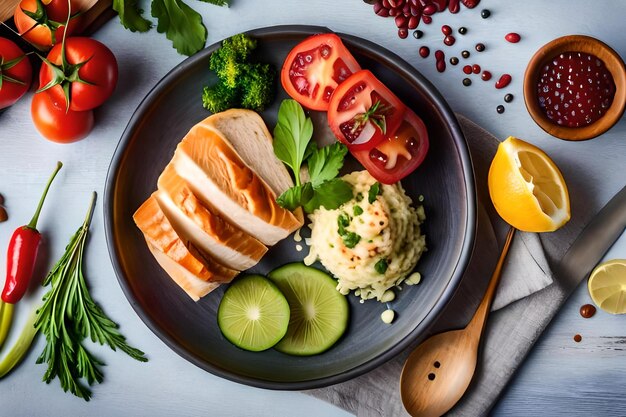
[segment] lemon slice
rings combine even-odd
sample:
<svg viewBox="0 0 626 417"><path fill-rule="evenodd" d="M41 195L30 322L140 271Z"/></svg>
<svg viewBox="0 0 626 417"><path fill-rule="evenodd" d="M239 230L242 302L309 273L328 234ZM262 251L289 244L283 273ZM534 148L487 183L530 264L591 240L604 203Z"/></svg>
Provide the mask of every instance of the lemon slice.
<svg viewBox="0 0 626 417"><path fill-rule="evenodd" d="M570 218L570 207L568 191L563 177L556 165L545 152L533 145L517 138L509 137L500 144L490 167L488 178L488 187L492 201L499 215L512 226L520 230L532 232L546 232L553 231L564 225Z"/></svg>
<svg viewBox="0 0 626 417"><path fill-rule="evenodd" d="M603 310L612 314L622 314L626 313L626 259L615 259L600 264L593 270L588 281L588 289L591 297L594 303Z"/></svg>

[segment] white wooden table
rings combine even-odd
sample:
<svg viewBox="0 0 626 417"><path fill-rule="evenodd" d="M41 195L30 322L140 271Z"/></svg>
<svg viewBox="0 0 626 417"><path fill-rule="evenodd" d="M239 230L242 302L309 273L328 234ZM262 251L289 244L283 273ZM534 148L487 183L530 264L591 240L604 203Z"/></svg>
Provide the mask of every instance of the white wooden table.
<svg viewBox="0 0 626 417"><path fill-rule="evenodd" d="M359 0L312 0L305 2L270 0L234 0L231 9L219 8L192 0L186 1L203 16L209 31L209 43L251 28L281 24L314 24L367 38L401 55L438 87L455 111L463 113L503 139L512 134L539 145L553 157L562 170L571 190L573 216L577 211L600 207L626 183L626 125L623 121L599 139L580 143L567 143L548 136L532 122L523 104L522 78L526 62L541 45L558 36L579 33L595 36L612 46L623 58L626 54L623 17L626 13L626 3L617 1L503 2L485 0L474 10L463 9L458 15L436 14L433 25L420 27L426 33L423 39L398 39L392 19L381 19ZM130 343L146 351L151 361L144 365L105 348L93 348L106 363L104 384L94 387L94 397L89 404L61 391L56 380L50 386L40 382L45 366L33 364L44 344L40 339L21 366L0 384L0 415L15 416L209 415L214 416L344 416L348 413L298 392L279 392L256 389L220 379L188 363L165 346L139 319L122 293L108 258L103 228L102 205L99 200L93 223L86 262L86 273L94 297L120 326ZM174 51L165 37L154 30L147 34L130 34L114 19L95 35L115 52L121 68L119 85L111 101L96 112L96 128L87 139L72 145L56 145L41 138L30 121L30 96L0 115L0 193L4 196L11 220L0 225L0 245L5 245L15 227L29 220L44 182L58 159L66 163L52 189L39 223L46 240L40 271L43 275L60 255L69 238L81 222L93 189L102 195L108 165L121 134L134 109L156 82L183 58ZM590 320L581 319L577 308L591 300L583 284L564 307L494 409L495 415L624 415L626 411L626 317L599 312ZM449 58L464 49L472 51L471 61L496 74L507 72L514 76L509 91L516 96L503 115L496 114L495 107L503 102L503 92L475 77L472 87L462 87L462 63L440 75L435 69L434 58L421 59L416 52L421 45L444 50ZM443 46L440 25L466 26L470 31L452 47ZM41 293L18 305L16 329ZM607 256L626 258L626 238L622 238ZM524 37L518 45L507 44L502 37L513 30ZM479 55L473 48L476 42L484 42L488 49ZM489 8L493 15L486 20L480 18L480 9ZM578 332L584 337L578 344L572 338ZM0 270L4 271L5 258L0 257Z"/></svg>

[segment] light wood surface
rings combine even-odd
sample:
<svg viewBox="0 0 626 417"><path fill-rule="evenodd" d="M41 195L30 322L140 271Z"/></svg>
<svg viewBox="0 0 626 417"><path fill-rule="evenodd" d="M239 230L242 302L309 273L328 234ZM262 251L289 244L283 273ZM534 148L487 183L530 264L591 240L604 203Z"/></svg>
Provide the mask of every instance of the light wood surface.
<svg viewBox="0 0 626 417"><path fill-rule="evenodd" d="M616 126L597 139L581 142L567 142L550 137L533 122L523 104L522 83L526 63L542 45L565 34L586 33L604 41L626 58L623 17L626 13L626 2L610 0L555 2L536 0L513 2L482 0L478 8L453 15L436 15L432 25L422 27L426 34L423 39L398 39L393 19L378 18L362 1L312 0L304 3L279 0L235 0L229 9L189 0L188 4L201 13L209 33L209 44L241 31L264 26L295 23L319 25L372 40L403 57L434 84L453 108L503 139L513 134L541 147L555 160L569 185L573 216L585 210L598 209L625 185L626 121L622 119ZM94 398L88 403L62 392L56 380L49 385L40 381L45 367L34 363L44 344L39 339L21 366L7 378L0 381L0 414L14 417L31 416L166 416L345 417L350 414L299 392L281 392L256 389L218 378L190 364L167 347L145 326L123 294L111 267L104 235L101 201L98 201L86 255L85 270L93 295L133 344L146 352L151 362L142 364L102 347L93 350L106 363L104 383L94 387ZM39 223L46 240L38 273L44 274L56 259L84 216L91 190L102 191L111 156L131 115L148 92L171 68L182 61L165 36L153 30L144 34L127 32L115 18L103 26L94 36L114 51L121 68L119 84L110 102L96 110L96 128L86 140L70 145L57 145L46 141L37 134L30 117L30 94L0 115L0 188L10 220L0 225L0 254L15 227L28 221L46 178L58 159L65 163L49 195ZM612 316L600 311L591 319L582 319L577 309L590 300L584 283L560 312L492 412L496 416L623 416L626 404L626 316ZM423 59L416 53L421 45L443 49L450 58L466 48L473 53L468 63L477 63L495 75L508 71L514 78L508 90L516 96L512 103L503 102L504 91L493 88L493 83L474 78L472 86L463 87L461 64L438 74L433 58ZM441 24L470 29L452 48L442 46ZM16 307L16 328L23 326L20 320L38 300L41 294L35 294ZM606 258L626 258L626 236L622 238ZM502 37L512 31L522 34L522 42L511 46ZM478 41L488 46L484 53L476 53L473 48ZM493 14L488 20L480 17L481 8L489 8ZM497 115L495 107L504 104L507 112ZM571 339L577 332L584 338L578 344ZM0 272L5 269L5 257L0 255ZM148 2L140 2L146 11Z"/></svg>

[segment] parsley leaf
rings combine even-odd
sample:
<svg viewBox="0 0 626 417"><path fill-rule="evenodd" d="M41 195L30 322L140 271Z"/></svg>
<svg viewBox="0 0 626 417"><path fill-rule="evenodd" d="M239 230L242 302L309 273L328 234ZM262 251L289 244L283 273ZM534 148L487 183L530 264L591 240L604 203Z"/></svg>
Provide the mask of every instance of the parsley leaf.
<svg viewBox="0 0 626 417"><path fill-rule="evenodd" d="M315 188L325 181L337 177L339 171L343 165L344 159L348 150L346 146L341 143L338 142L315 150L307 161L310 180Z"/></svg>
<svg viewBox="0 0 626 417"><path fill-rule="evenodd" d="M360 241L361 240L361 236L353 232L347 232L346 234L342 235L342 238L343 242L346 247L351 249L355 247Z"/></svg>
<svg viewBox="0 0 626 417"><path fill-rule="evenodd" d="M279 109L277 124L274 130L274 153L279 159L291 168L294 173L296 181L296 186L300 186L300 179L299 175L301 165L312 149L309 145L313 131L313 125L311 119L305 116L304 110L295 100L287 99L282 102Z"/></svg>
<svg viewBox="0 0 626 417"><path fill-rule="evenodd" d="M202 22L202 16L186 4L181 0L152 0L151 15L158 19L157 30L160 33L165 33L167 38L172 41L174 48L181 54L188 55L192 55L204 48L207 37L207 32L206 28Z"/></svg>
<svg viewBox="0 0 626 417"><path fill-rule="evenodd" d="M206 3L208 3L219 6L224 6L229 7L230 0L200 0Z"/></svg>
<svg viewBox="0 0 626 417"><path fill-rule="evenodd" d="M375 271L381 275L385 274L388 268L388 262L385 258L381 258L374 266Z"/></svg>
<svg viewBox="0 0 626 417"><path fill-rule="evenodd" d="M281 194L276 200L278 204L282 207L292 211L298 207L305 204L309 203L314 196L314 191L311 183L305 183L304 185L291 187Z"/></svg>
<svg viewBox="0 0 626 417"><path fill-rule="evenodd" d="M370 188L368 192L368 201L371 205L375 200L376 202L377 197L381 192L380 187L380 183L376 182Z"/></svg>
<svg viewBox="0 0 626 417"><path fill-rule="evenodd" d="M127 29L133 32L147 32L152 26L151 22L142 16L143 11L138 6L135 0L113 0L112 7L118 14L121 24Z"/></svg>
<svg viewBox="0 0 626 417"><path fill-rule="evenodd" d="M310 213L321 206L329 210L336 209L352 198L352 189L348 183L339 178L334 178L324 182L318 186L313 188L314 192L314 196L307 202L303 206L306 212Z"/></svg>
<svg viewBox="0 0 626 417"><path fill-rule="evenodd" d="M278 114L278 121L274 131L274 137L273 146L275 155L284 163L291 168L294 174L296 185L279 196L276 201L282 207L293 210L301 205L308 214L321 206L334 210L353 197L350 185L337 177L348 149L344 145L337 143L319 149L315 143L311 141L313 130L312 120L306 116L301 105L294 100L288 98L281 103ZM302 164L306 161L308 165L310 182L301 184L300 171Z"/></svg>

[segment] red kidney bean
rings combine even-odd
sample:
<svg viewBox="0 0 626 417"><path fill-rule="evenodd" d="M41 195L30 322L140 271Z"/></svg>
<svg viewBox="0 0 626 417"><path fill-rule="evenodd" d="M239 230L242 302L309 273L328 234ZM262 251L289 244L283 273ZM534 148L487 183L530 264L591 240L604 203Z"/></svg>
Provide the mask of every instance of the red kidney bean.
<svg viewBox="0 0 626 417"><path fill-rule="evenodd" d="M472 72L475 74L479 74L481 72L481 68L478 64L474 64L472 67Z"/></svg>
<svg viewBox="0 0 626 417"><path fill-rule="evenodd" d="M410 0L409 3L413 6L417 6L419 5L419 1L417 0Z"/></svg>
<svg viewBox="0 0 626 417"><path fill-rule="evenodd" d="M397 8L393 8L389 10L389 16L395 17L396 16L400 14L400 12Z"/></svg>
<svg viewBox="0 0 626 417"><path fill-rule="evenodd" d="M423 46L419 48L419 54L422 58L426 58L428 57L430 53L430 49L426 46Z"/></svg>
<svg viewBox="0 0 626 417"><path fill-rule="evenodd" d="M462 70L466 74L471 74L472 72L472 66L468 65L465 65Z"/></svg>
<svg viewBox="0 0 626 417"><path fill-rule="evenodd" d="M388 0L388 3L391 8L395 8L399 6L400 1L396 0Z"/></svg>
<svg viewBox="0 0 626 417"><path fill-rule="evenodd" d="M481 79L485 81L491 80L492 76L491 72L487 71L483 71L481 75Z"/></svg>
<svg viewBox="0 0 626 417"><path fill-rule="evenodd" d="M459 12L460 8L460 1L458 0L450 0L448 4L448 9L450 12L451 13L455 14Z"/></svg>
<svg viewBox="0 0 626 417"><path fill-rule="evenodd" d="M451 35L449 35L445 37L443 41L445 45L450 46L452 46L455 42L455 37Z"/></svg>
<svg viewBox="0 0 626 417"><path fill-rule="evenodd" d="M452 30L450 26L448 25L443 25L441 28L442 33L447 36L448 34L449 36L452 32Z"/></svg>
<svg viewBox="0 0 626 417"><path fill-rule="evenodd" d="M408 21L408 29L412 29L410 30L416 29L419 23L419 18L416 16L411 16Z"/></svg>
<svg viewBox="0 0 626 417"><path fill-rule="evenodd" d="M437 71L441 73L442 72L444 72L446 68L446 64L445 60L440 60L442 61L437 61L436 64Z"/></svg>
<svg viewBox="0 0 626 417"><path fill-rule="evenodd" d="M405 28L399 28L398 31L398 36L402 39L404 39L408 37L408 30Z"/></svg>
<svg viewBox="0 0 626 417"><path fill-rule="evenodd" d="M437 11L440 12L441 12L446 9L447 4L447 0L433 0L433 4L437 7Z"/></svg>
<svg viewBox="0 0 626 417"><path fill-rule="evenodd" d="M425 24L429 24L432 23L432 18L430 16L424 15L422 16L422 20Z"/></svg>
<svg viewBox="0 0 626 417"><path fill-rule="evenodd" d="M395 23L398 28L405 28L407 27L408 19L403 15L397 15L395 18Z"/></svg>
<svg viewBox="0 0 626 417"><path fill-rule="evenodd" d="M382 5L385 9L389 9L393 7L390 6L389 0L382 0Z"/></svg>
<svg viewBox="0 0 626 417"><path fill-rule="evenodd" d="M497 89L501 89L504 88L509 85L512 79L511 75L507 74L503 74L500 78L496 83L495 86Z"/></svg>
<svg viewBox="0 0 626 417"><path fill-rule="evenodd" d="M461 0L461 1L466 7L471 9L476 7L480 2L480 0Z"/></svg>
<svg viewBox="0 0 626 417"><path fill-rule="evenodd" d="M381 7L378 11L374 12L379 16L384 17L389 17L389 11L383 7L381 5Z"/></svg>
<svg viewBox="0 0 626 417"><path fill-rule="evenodd" d="M521 36L519 34L515 33L509 33L505 35L505 40L511 43L516 43L520 41L521 40Z"/></svg>
<svg viewBox="0 0 626 417"><path fill-rule="evenodd" d="M419 20L421 17L421 11L422 9L418 6L413 6L413 4L410 8L410 11L412 16L416 16Z"/></svg>
<svg viewBox="0 0 626 417"><path fill-rule="evenodd" d="M402 9L403 14L408 15L406 16L410 15L410 3L409 5L408 3L404 5Z"/></svg>
<svg viewBox="0 0 626 417"><path fill-rule="evenodd" d="M424 15L429 16L430 16L436 13L437 12L437 8L434 4L430 4L425 7L424 7L423 11L422 11Z"/></svg>

